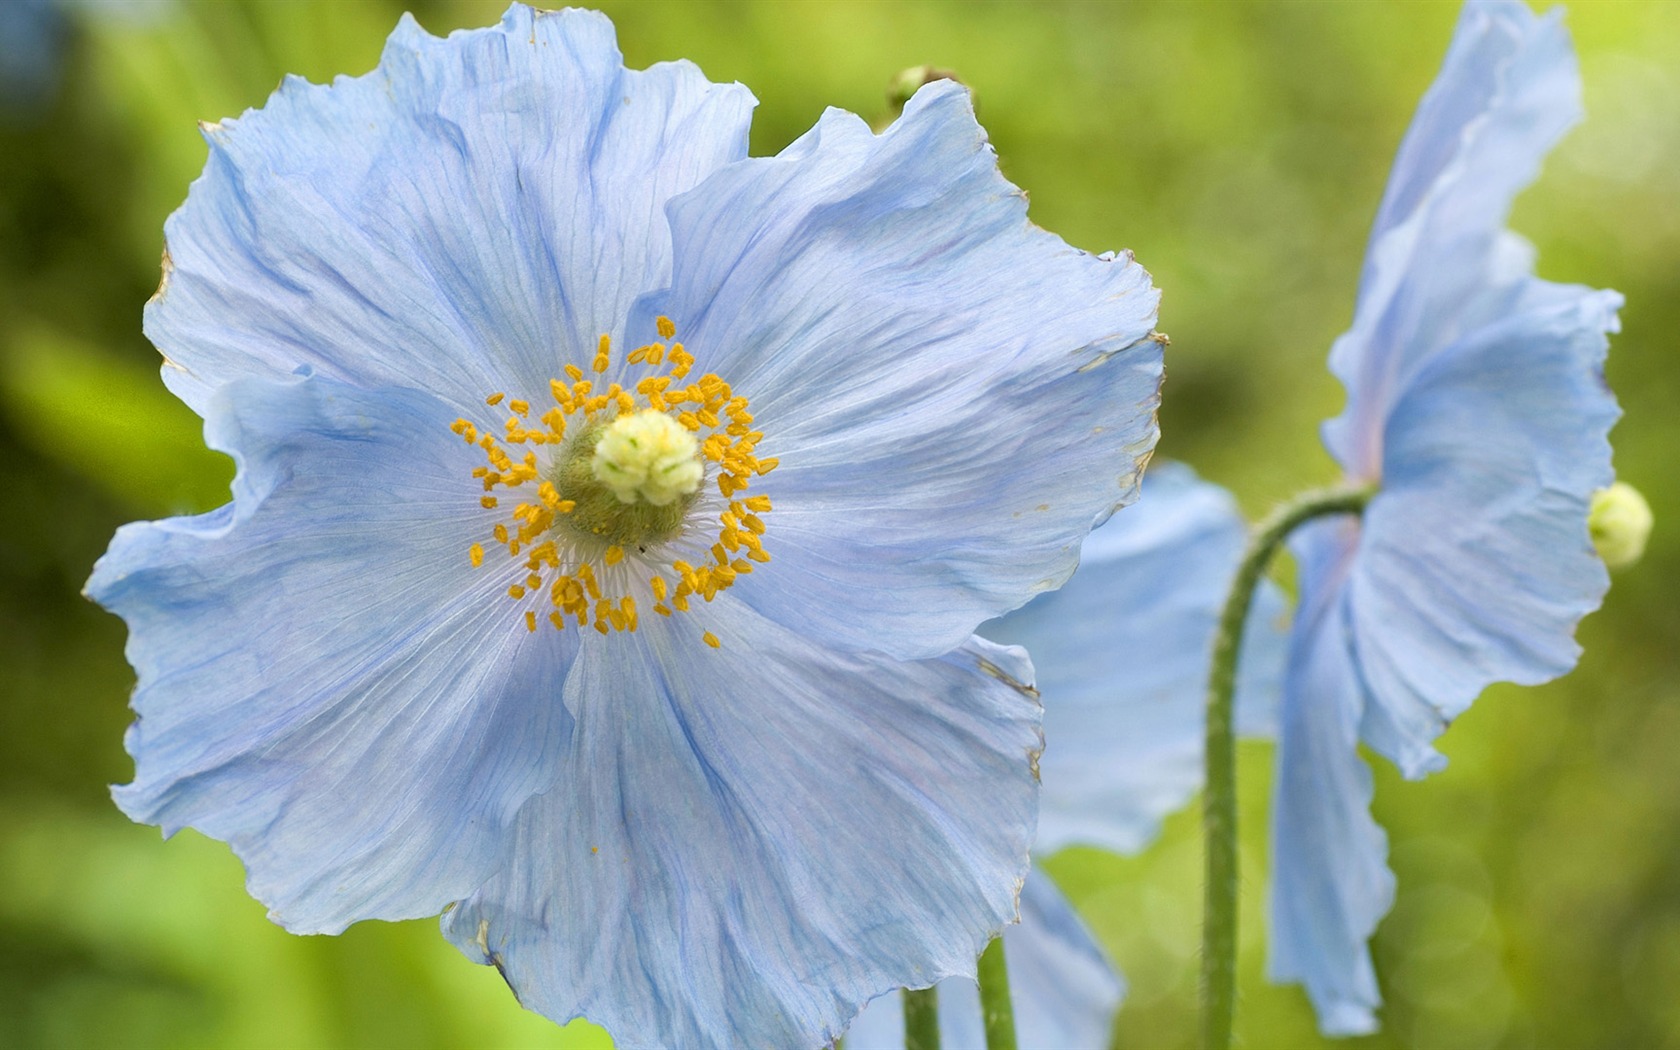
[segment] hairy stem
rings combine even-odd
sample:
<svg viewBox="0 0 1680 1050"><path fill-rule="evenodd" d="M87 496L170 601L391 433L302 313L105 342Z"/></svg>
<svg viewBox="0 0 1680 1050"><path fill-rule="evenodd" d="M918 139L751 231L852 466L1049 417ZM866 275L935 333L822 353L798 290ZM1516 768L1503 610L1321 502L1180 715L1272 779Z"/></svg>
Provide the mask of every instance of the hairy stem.
<svg viewBox="0 0 1680 1050"><path fill-rule="evenodd" d="M940 1050L940 1034L938 1016L937 987L922 989L906 989L903 993L903 1011L905 1027L905 1050Z"/></svg>
<svg viewBox="0 0 1680 1050"><path fill-rule="evenodd" d="M990 942L981 955L978 966L978 982L987 1050L1016 1050L1017 1039L1002 935Z"/></svg>
<svg viewBox="0 0 1680 1050"><path fill-rule="evenodd" d="M1202 1044L1205 1050L1229 1050L1234 1015L1239 883L1234 698L1242 634L1256 590L1273 555L1295 528L1310 520L1329 515L1362 513L1372 489L1337 488L1307 492L1278 508L1254 528L1225 603L1216 632L1206 703L1205 748L1206 769L1203 808L1205 855L1204 916L1202 951Z"/></svg>

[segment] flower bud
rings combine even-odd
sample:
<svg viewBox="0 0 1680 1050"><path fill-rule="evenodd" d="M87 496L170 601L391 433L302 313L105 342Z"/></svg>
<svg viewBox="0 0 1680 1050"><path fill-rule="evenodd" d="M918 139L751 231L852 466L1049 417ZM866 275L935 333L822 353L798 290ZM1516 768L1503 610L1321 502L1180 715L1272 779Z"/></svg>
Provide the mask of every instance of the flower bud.
<svg viewBox="0 0 1680 1050"><path fill-rule="evenodd" d="M1596 550L1609 568L1617 569L1633 565L1643 555L1654 520L1649 504L1637 489L1618 480L1609 487L1594 493L1589 514L1589 532Z"/></svg>

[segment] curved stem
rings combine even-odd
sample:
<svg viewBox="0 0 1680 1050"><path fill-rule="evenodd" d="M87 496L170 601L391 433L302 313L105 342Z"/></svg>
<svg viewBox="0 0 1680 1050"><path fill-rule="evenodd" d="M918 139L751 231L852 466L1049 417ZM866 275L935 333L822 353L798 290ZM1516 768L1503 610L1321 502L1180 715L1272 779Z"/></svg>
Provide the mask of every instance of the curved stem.
<svg viewBox="0 0 1680 1050"><path fill-rule="evenodd" d="M921 989L905 989L903 993L903 1012L905 1027L905 1050L940 1050L940 1034L938 1018L937 986Z"/></svg>
<svg viewBox="0 0 1680 1050"><path fill-rule="evenodd" d="M978 967L978 983L987 1050L1017 1050L1017 1039L1002 935L991 941L980 957Z"/></svg>
<svg viewBox="0 0 1680 1050"><path fill-rule="evenodd" d="M1309 520L1330 515L1362 513L1373 489L1337 487L1307 492L1281 506L1255 526L1223 608L1216 632L1206 702L1205 749L1206 774L1203 801L1205 856L1204 915L1202 950L1202 1044L1206 1050L1226 1050L1230 1045L1234 1012L1239 870L1238 855L1234 696L1241 639L1255 592L1273 555L1292 531Z"/></svg>

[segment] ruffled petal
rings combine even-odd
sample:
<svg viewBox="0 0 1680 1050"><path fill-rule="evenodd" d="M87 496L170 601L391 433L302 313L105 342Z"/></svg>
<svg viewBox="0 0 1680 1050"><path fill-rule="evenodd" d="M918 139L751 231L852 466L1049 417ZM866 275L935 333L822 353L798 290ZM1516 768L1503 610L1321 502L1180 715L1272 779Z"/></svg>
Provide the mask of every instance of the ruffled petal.
<svg viewBox="0 0 1680 1050"><path fill-rule="evenodd" d="M1282 709L1272 816L1273 841L1269 975L1273 981L1304 983L1326 1036L1347 1036L1375 1032L1380 996L1366 941L1393 903L1395 880L1386 863L1387 837L1368 812L1373 793L1371 773L1358 752L1358 731L1365 695L1354 660L1346 622L1345 579L1355 555L1357 525L1347 518L1306 525L1289 543L1300 565L1302 599L1292 640Z"/></svg>
<svg viewBox="0 0 1680 1050"><path fill-rule="evenodd" d="M835 1039L861 1004L889 989L973 972L978 949L1014 916L1036 807L1039 711L1025 654L977 639L939 659L905 664L866 654L830 652L759 617L727 593L697 613L586 647L565 686L565 703L577 718L560 782L525 807L496 876L444 918L445 933L472 959L497 965L524 1004L560 1022L581 1015L608 1028L619 1046L815 1046ZM701 640L701 617L722 644L715 650Z"/></svg>
<svg viewBox="0 0 1680 1050"><path fill-rule="evenodd" d="M1349 391L1348 409L1325 426L1326 445L1352 475L1374 481L1382 462L1382 423L1414 375L1432 357L1466 333L1503 315L1530 268L1502 230L1515 195L1536 177L1542 158L1581 114L1577 65L1558 9L1540 18L1516 0L1467 3L1442 71L1426 95L1399 154L1368 251L1353 328L1331 350L1331 367Z"/></svg>
<svg viewBox="0 0 1680 1050"><path fill-rule="evenodd" d="M1108 1045L1114 1016L1124 995L1124 985L1099 944L1048 876L1035 869L1027 878L1021 897L1021 921L1003 932L1005 956L1009 971L1010 995L1020 1045L1065 1050L1100 1050ZM986 1046L977 982L965 977L954 977L938 983L941 1045L956 1050ZM901 1050L905 1045L901 993L894 992L872 1001L847 1030L845 1044L848 1050Z"/></svg>
<svg viewBox="0 0 1680 1050"><path fill-rule="evenodd" d="M917 659L949 650L981 622L1060 584L1076 566L1079 543L1092 524L1131 499L1154 438L1162 343L1152 332L1159 296L1131 257L1091 257L1027 222L1025 196L1003 179L964 89L943 81L922 89L891 128L877 137L856 116L832 110L781 155L733 164L672 204L674 286L639 309L671 315L700 369L715 371L751 400L762 453L781 461L761 487L776 503L764 584L741 592L760 612L829 644Z"/></svg>
<svg viewBox="0 0 1680 1050"><path fill-rule="evenodd" d="M1134 853L1156 837L1161 819L1185 804L1202 785L1206 688L1214 631L1245 543L1247 529L1232 496L1180 464L1151 467L1139 502L1094 531L1086 541L1079 569L1065 586L982 628L995 641L1023 646L1032 654L1046 708L1046 748L1037 849L1044 854L1075 843ZM1250 736L1272 734L1286 648L1284 601L1275 587L1266 583L1255 598L1243 644L1237 699L1239 729Z"/></svg>
<svg viewBox="0 0 1680 1050"><path fill-rule="evenodd" d="M1359 666L1371 696L1362 727L1362 738L1397 763L1407 776L1421 776L1444 763L1430 742L1489 685L1497 681L1540 683L1571 669L1580 652L1572 637L1578 620L1598 606L1608 585L1607 573L1591 544L1587 524L1591 493L1613 481L1608 433L1620 411L1601 378L1608 332L1616 329L1617 294L1548 286L1535 291L1543 307L1480 330L1431 361L1395 404L1385 435L1384 488L1366 510L1360 554L1349 583L1349 608Z"/></svg>
<svg viewBox="0 0 1680 1050"><path fill-rule="evenodd" d="M168 222L164 282L146 311L146 332L173 365L164 371L172 390L202 413L214 386L241 375L285 376L301 365L364 385L415 385L461 407L506 387L537 394L570 361L587 368L600 333L622 334L633 299L668 282L671 249L664 202L745 153L751 95L739 85L714 86L686 61L626 72L607 18L577 9L548 14L515 4L497 27L433 38L405 15L374 72L321 87L289 77L263 109L205 128L210 157L187 202Z"/></svg>
<svg viewBox="0 0 1680 1050"><path fill-rule="evenodd" d="M125 526L95 568L87 593L129 623L128 657L139 673L127 746L137 761L135 781L114 791L125 813L172 833L187 825L229 843L248 866L250 892L296 932L335 932L358 919L430 916L483 881L496 865L505 833L525 799L549 785L571 722L556 693L571 658L571 641L552 632L528 636L492 570L473 575L465 547L488 528L467 477L472 459L447 430L448 407L410 391L361 391L316 377L285 382L248 379L225 386L207 403L206 441L239 461L233 503L208 515Z"/></svg>

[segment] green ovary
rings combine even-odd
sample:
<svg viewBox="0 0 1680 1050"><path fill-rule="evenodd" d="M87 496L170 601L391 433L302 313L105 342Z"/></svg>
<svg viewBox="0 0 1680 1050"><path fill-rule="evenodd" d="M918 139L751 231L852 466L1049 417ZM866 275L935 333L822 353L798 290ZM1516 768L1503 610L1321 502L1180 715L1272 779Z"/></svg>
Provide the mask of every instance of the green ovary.
<svg viewBox="0 0 1680 1050"><path fill-rule="evenodd" d="M555 464L550 479L562 498L576 503L573 510L557 519L556 527L587 540L631 550L675 538L697 496L704 473L697 443L689 432L663 413L649 410L621 417L608 424L593 424L573 438Z"/></svg>

